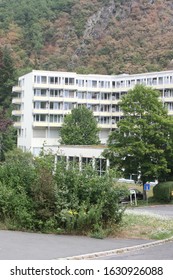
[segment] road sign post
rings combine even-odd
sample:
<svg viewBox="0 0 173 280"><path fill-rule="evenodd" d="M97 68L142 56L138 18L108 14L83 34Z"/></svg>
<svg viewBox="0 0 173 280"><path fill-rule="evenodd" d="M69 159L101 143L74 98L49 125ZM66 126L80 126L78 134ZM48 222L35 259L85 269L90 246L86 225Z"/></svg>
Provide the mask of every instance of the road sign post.
<svg viewBox="0 0 173 280"><path fill-rule="evenodd" d="M148 205L148 198L147 191L151 190L150 189L150 184L148 182L144 184L144 189L146 192L146 199Z"/></svg>
<svg viewBox="0 0 173 280"><path fill-rule="evenodd" d="M149 183L145 183L144 185L144 189L145 191L149 191L150 189L150 184Z"/></svg>

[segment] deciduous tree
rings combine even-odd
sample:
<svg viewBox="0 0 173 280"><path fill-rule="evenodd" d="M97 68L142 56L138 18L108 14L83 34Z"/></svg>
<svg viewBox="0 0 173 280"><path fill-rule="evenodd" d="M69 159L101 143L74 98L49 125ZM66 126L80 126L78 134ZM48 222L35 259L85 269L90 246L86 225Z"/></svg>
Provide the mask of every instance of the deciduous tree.
<svg viewBox="0 0 173 280"><path fill-rule="evenodd" d="M76 108L71 111L71 114L66 115L63 125L61 129L61 142L62 144L71 145L92 145L97 144L99 143L99 139L98 135L99 129L97 126L97 122L94 117L92 111L91 111L87 108L85 106L81 106L83 107Z"/></svg>
<svg viewBox="0 0 173 280"><path fill-rule="evenodd" d="M164 179L173 171L173 162L172 158L173 154L173 119L168 114L166 109L163 104L159 99L160 93L152 88L141 85L137 85L134 89L130 90L127 94L123 96L120 105L124 115L123 119L118 122L117 126L117 130L113 131L110 136L108 142L108 150L104 152L107 157L111 158L112 162L118 166L118 169L122 171L126 175L135 174L139 175L144 184L152 179Z"/></svg>

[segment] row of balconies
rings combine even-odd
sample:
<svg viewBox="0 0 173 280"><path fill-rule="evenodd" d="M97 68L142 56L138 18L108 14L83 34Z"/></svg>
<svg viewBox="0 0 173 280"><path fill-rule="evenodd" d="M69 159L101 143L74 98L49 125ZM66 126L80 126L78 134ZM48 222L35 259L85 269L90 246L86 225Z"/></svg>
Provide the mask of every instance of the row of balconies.
<svg viewBox="0 0 173 280"><path fill-rule="evenodd" d="M52 89L72 90L76 91L91 92L97 92L101 93L104 92L109 93L116 92L116 93L124 91L126 92L134 87L134 85L120 85L117 87L108 87L110 88L104 87L106 88L100 87L91 87L81 86L81 87L73 85L56 85L38 84L34 84L33 87L33 89L40 89L40 88L49 90ZM160 90L164 89L165 88L173 89L173 83L163 83L158 84L156 83L154 84L148 85ZM13 88L13 92L18 92L18 93L22 92L22 87L18 86L14 86ZM169 84L169 86L167 85Z"/></svg>
<svg viewBox="0 0 173 280"><path fill-rule="evenodd" d="M64 98L50 97L50 98L38 96L36 97L37 96L33 97L33 101L48 102L58 102L62 103L67 102L71 103L84 104L99 104L104 105L118 104L120 100L119 99L105 100L99 99L101 100L95 99L86 99L68 98ZM12 100L12 104L20 104L23 102L22 98L13 98ZM173 102L173 97L161 97L160 99L166 102Z"/></svg>
<svg viewBox="0 0 173 280"><path fill-rule="evenodd" d="M53 128L60 127L58 128L62 127L62 122L51 123L49 122L36 122L36 121L32 123L32 126L35 127L51 127ZM109 122L111 123L98 123L98 127L104 129L102 128L109 129L116 128L117 126L117 124L115 123ZM19 122L14 122L14 127L19 128L21 128L23 126L23 122L21 122L17 121Z"/></svg>
<svg viewBox="0 0 173 280"><path fill-rule="evenodd" d="M51 115L49 114L56 115L65 115L70 113L71 111L72 110L67 110L49 109L33 109L32 112L34 114L42 114ZM113 108L112 111L93 111L93 115L96 116L121 116L122 114L122 112L120 111L115 111L117 110ZM24 111L22 110L13 110L12 113L13 116L19 116L24 115Z"/></svg>

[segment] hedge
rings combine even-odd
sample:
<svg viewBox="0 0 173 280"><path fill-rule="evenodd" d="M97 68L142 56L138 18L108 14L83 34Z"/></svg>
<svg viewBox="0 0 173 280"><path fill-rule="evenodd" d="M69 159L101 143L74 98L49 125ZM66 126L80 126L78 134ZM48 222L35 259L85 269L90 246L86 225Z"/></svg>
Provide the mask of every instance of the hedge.
<svg viewBox="0 0 173 280"><path fill-rule="evenodd" d="M154 185L153 191L153 195L155 200L159 202L170 202L173 197L172 195L171 197L171 193L173 190L173 181L170 181L166 182L162 182L158 184L155 187Z"/></svg>

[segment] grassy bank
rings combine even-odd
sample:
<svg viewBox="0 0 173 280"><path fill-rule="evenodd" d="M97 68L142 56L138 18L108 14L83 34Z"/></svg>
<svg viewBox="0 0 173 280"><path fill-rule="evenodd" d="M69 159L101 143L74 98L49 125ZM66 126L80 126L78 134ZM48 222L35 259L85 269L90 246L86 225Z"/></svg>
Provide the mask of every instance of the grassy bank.
<svg viewBox="0 0 173 280"><path fill-rule="evenodd" d="M112 229L113 237L128 238L156 239L159 240L164 239L173 236L173 220L166 218L155 216L138 214L126 213L125 214L119 227L119 228Z"/></svg>

